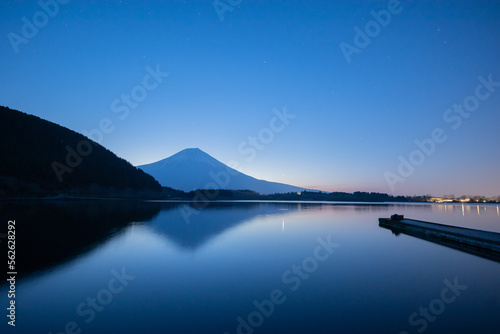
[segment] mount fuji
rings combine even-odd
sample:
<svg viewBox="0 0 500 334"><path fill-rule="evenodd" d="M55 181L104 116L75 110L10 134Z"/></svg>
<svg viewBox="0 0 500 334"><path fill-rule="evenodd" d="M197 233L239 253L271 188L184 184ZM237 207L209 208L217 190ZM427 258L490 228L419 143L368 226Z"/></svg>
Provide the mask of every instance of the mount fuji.
<svg viewBox="0 0 500 334"><path fill-rule="evenodd" d="M306 189L286 184L260 180L240 172L222 163L198 148L187 148L165 159L149 164L138 166L137 167L154 177L162 186L169 187L187 192L200 189L252 190L262 194L286 193L291 192L300 192L304 190L317 191L317 190Z"/></svg>

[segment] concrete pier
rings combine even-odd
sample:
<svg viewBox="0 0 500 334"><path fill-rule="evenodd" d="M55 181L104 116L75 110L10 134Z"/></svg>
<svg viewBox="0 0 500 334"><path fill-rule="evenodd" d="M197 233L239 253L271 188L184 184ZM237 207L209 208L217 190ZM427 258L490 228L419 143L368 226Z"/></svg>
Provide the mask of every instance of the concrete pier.
<svg viewBox="0 0 500 334"><path fill-rule="evenodd" d="M396 234L402 233L446 246L495 261L500 263L500 233L458 227L416 220L410 219L406 219L401 216L394 216L391 218L379 218L379 226L389 229Z"/></svg>

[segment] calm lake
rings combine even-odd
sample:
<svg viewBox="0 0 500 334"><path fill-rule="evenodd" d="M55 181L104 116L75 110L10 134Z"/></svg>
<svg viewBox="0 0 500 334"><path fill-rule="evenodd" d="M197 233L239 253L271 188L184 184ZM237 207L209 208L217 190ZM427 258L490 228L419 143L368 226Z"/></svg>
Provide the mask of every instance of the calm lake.
<svg viewBox="0 0 500 334"><path fill-rule="evenodd" d="M404 234L397 235L378 225L378 218L398 213L411 218L459 226L500 232L499 205L487 204L476 205L297 203L241 202L214 203L199 209L187 203L138 202L96 200L36 203L0 202L0 209L3 227L10 220L16 220L16 328L7 325L8 285L4 282L0 286L3 314L2 333L246 333L498 333L500 328L500 263ZM3 254L7 254L5 235L1 244Z"/></svg>

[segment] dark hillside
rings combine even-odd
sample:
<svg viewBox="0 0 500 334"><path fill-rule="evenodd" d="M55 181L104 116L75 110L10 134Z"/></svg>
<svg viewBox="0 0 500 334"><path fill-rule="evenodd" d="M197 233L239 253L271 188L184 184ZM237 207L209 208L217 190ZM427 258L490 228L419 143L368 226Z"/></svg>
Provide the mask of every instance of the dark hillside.
<svg viewBox="0 0 500 334"><path fill-rule="evenodd" d="M136 196L144 193L161 192L161 187L155 179L95 142L76 132L38 117L0 106L0 196L49 195L62 193L84 195Z"/></svg>

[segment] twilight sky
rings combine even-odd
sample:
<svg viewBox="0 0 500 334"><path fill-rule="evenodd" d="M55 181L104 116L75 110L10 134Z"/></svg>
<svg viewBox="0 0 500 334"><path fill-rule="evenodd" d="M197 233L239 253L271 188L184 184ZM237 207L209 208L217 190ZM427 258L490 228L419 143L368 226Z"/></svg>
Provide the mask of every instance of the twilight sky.
<svg viewBox="0 0 500 334"><path fill-rule="evenodd" d="M330 191L375 191L406 195L421 194L463 194L500 195L500 59L500 1L272 1L226 0L212 1L94 1L43 0L39 1L1 1L0 6L0 104L44 118L82 133L88 133L106 147L135 165L157 161L188 147L198 147L224 163L235 162L239 170L257 178Z"/></svg>

